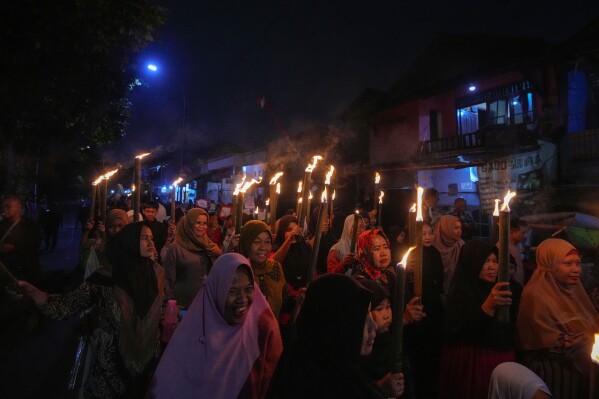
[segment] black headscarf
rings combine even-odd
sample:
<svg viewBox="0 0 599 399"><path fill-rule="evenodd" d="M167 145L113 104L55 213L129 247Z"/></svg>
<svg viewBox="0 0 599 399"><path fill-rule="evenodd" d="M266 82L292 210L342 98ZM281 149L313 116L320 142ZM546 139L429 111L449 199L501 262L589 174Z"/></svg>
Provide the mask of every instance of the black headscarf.
<svg viewBox="0 0 599 399"><path fill-rule="evenodd" d="M311 249L309 245L304 241L302 237L298 237L298 241L290 245L288 252L282 264L286 281L292 285L294 290L298 290L306 285L310 271ZM298 223L298 219L294 216L290 215L285 215L279 221L279 226L273 248L274 252L282 245L285 240L285 233L291 223Z"/></svg>
<svg viewBox="0 0 599 399"><path fill-rule="evenodd" d="M139 222L130 224L124 227L112 240L107 243L106 256L112 267L112 276L113 284L123 289L131 298L135 306L135 312L142 320L154 302L158 293L157 280L153 265L154 265L153 259L141 257L140 246L140 237L143 226L149 227L146 222Z"/></svg>
<svg viewBox="0 0 599 399"><path fill-rule="evenodd" d="M360 371L358 362L362 343L363 332L372 293L350 277L339 274L327 274L316 279L307 289L305 300L297 320L297 341L285 349L276 369L271 385L268 398L298 398L316 397L339 398L380 398L385 397L372 381Z"/></svg>
<svg viewBox="0 0 599 399"><path fill-rule="evenodd" d="M473 240L465 243L461 250L447 298L445 325L446 338L451 342L463 341L461 342L479 343L485 346L500 349L510 345L512 341L508 326L503 326L492 318L482 311L481 307L496 283L486 282L480 279L479 275L487 257L491 254L498 254L497 248L484 241Z"/></svg>

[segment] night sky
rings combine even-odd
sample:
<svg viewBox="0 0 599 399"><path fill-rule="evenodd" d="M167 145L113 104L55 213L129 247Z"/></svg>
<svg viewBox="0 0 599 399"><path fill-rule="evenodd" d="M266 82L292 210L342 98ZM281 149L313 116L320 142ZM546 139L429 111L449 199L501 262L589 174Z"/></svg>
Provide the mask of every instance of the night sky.
<svg viewBox="0 0 599 399"><path fill-rule="evenodd" d="M258 147L280 134L268 112L260 107L255 98L264 95L283 124L292 134L315 124L333 125L335 116L347 106L366 88L386 91L425 48L437 33L490 34L517 37L534 37L554 41L565 40L599 15L599 1L437 1L433 2L379 1L213 1L181 0L162 2L168 10L167 23L159 32L156 42L139 54L137 63L144 85L136 88L131 95L132 115L127 138L117 146L118 150L130 153L160 145L166 148L182 139L177 135L183 124L183 101L185 97L185 139L191 147L211 144L227 139L250 148ZM145 66L149 61L159 65L159 74L146 74Z"/></svg>

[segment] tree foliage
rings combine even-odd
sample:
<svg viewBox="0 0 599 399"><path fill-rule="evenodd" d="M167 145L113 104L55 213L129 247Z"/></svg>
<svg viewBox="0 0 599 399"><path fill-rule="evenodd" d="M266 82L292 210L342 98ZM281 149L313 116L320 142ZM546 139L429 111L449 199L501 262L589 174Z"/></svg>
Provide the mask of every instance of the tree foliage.
<svg viewBox="0 0 599 399"><path fill-rule="evenodd" d="M126 98L127 93L135 81L135 70L132 66L136 53L153 40L156 28L163 23L164 9L147 0L102 0L98 1L78 0L49 1L23 0L2 3L0 7L0 46L2 52L0 91L0 133L3 142L0 160L5 181L0 181L0 188L14 191L16 187L14 169L31 168L32 160L40 153L46 157L50 151L64 161L66 156L80 161L82 154L74 154L78 150L109 142L122 135L128 114L129 104Z"/></svg>

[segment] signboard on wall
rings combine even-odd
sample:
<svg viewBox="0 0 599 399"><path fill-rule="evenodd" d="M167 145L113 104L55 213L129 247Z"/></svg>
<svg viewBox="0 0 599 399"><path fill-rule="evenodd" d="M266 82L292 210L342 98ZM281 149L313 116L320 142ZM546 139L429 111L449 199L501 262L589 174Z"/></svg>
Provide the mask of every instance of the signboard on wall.
<svg viewBox="0 0 599 399"><path fill-rule="evenodd" d="M550 143L543 143L540 150L517 154L492 160L478 167L480 207L491 214L495 205L494 199L503 199L508 189L516 191L519 199L535 197L543 190L544 186L555 179L556 173L555 161L556 157L556 146Z"/></svg>

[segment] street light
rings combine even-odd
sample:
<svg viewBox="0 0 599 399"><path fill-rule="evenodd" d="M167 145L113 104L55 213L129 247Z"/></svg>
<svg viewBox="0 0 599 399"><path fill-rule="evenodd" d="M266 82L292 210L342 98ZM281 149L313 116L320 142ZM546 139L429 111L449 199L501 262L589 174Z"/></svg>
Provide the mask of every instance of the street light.
<svg viewBox="0 0 599 399"><path fill-rule="evenodd" d="M177 85L181 93L183 101L183 107L182 128L181 141L180 148L181 146L180 161L180 171L182 171L183 155L184 142L185 136L186 114L186 96L184 91L181 85L178 82ZM147 66L148 70L154 73L158 72L158 66L150 62Z"/></svg>

